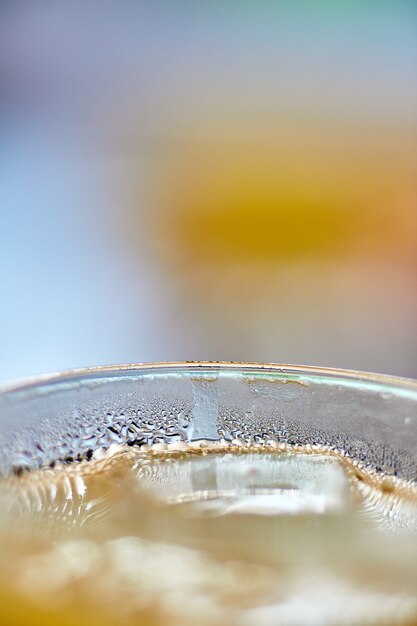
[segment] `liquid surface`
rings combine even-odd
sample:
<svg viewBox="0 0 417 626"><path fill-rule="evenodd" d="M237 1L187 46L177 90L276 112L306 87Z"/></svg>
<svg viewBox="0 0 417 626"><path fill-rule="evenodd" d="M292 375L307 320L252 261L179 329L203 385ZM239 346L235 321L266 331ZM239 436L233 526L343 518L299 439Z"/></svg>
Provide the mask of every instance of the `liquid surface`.
<svg viewBox="0 0 417 626"><path fill-rule="evenodd" d="M227 625L235 626L318 625L417 624L417 488L392 478L372 475L341 455L322 449L303 448L293 449L277 444L253 446L182 442L138 448L112 446L108 451L98 450L91 461L32 472L4 479L0 486L0 547L2 555L0 573L0 624L127 625Z"/></svg>

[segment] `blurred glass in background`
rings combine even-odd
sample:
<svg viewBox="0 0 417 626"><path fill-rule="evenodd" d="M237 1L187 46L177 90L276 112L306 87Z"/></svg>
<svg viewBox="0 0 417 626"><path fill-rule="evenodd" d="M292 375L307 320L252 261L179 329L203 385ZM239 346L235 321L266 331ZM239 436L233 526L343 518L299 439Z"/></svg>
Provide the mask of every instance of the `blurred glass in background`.
<svg viewBox="0 0 417 626"><path fill-rule="evenodd" d="M0 282L0 379L65 368L103 363L191 359L275 361L344 367L417 377L417 8L413 1L331 3L327 2L89 2L4 2L0 10Z"/></svg>

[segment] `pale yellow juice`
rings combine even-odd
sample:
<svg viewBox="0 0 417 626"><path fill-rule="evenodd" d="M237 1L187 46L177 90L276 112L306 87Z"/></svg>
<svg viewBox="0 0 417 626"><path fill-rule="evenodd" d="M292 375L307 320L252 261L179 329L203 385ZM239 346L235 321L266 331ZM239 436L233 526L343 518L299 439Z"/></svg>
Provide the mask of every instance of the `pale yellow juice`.
<svg viewBox="0 0 417 626"><path fill-rule="evenodd" d="M417 581L415 563L417 540L417 491L414 485L368 471L341 454L313 446L295 448L274 442L250 446L238 440L231 442L205 442L162 444L137 448L116 445L96 452L91 460L16 474L1 481L0 552L0 623L6 626L55 624L85 626L141 625L264 626L303 624L326 625L417 624Z"/></svg>

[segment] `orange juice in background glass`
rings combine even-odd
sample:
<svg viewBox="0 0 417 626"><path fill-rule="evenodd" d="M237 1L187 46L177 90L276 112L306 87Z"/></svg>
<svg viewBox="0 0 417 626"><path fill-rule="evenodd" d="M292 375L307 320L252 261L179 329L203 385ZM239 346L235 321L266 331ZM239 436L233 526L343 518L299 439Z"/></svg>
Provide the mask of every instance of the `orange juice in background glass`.
<svg viewBox="0 0 417 626"><path fill-rule="evenodd" d="M166 281L174 316L187 320L187 332L181 339L199 347L210 359L233 354L237 359L258 358L273 359L277 353L321 363L342 363L353 368L358 359L370 369L391 370L395 361L402 373L412 372L417 348L413 328L417 311L416 268L416 163L413 134L396 123L366 127L345 118L333 127L329 122L276 115L263 119L231 117L215 109L189 130L166 129L165 138L155 142L148 161L146 182L136 183L134 162L131 182L133 194L128 236L136 241L137 258L151 260L158 268L160 282ZM146 240L140 241L140 231L148 233ZM149 211L143 213L144 194Z"/></svg>

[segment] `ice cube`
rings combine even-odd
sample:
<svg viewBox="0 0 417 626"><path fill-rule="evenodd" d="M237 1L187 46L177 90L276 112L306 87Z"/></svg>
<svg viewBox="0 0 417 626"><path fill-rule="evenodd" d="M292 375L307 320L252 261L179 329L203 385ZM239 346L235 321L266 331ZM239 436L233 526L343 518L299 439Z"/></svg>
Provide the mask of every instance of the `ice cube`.
<svg viewBox="0 0 417 626"><path fill-rule="evenodd" d="M340 461L334 457L304 454L248 453L242 454L224 453L195 457L191 456L173 461L157 459L140 474L141 484L152 490L156 496L165 502L175 504L191 502L211 515L221 515L232 513L271 515L291 515L307 513L323 514L330 511L341 510L349 503L349 482Z"/></svg>

